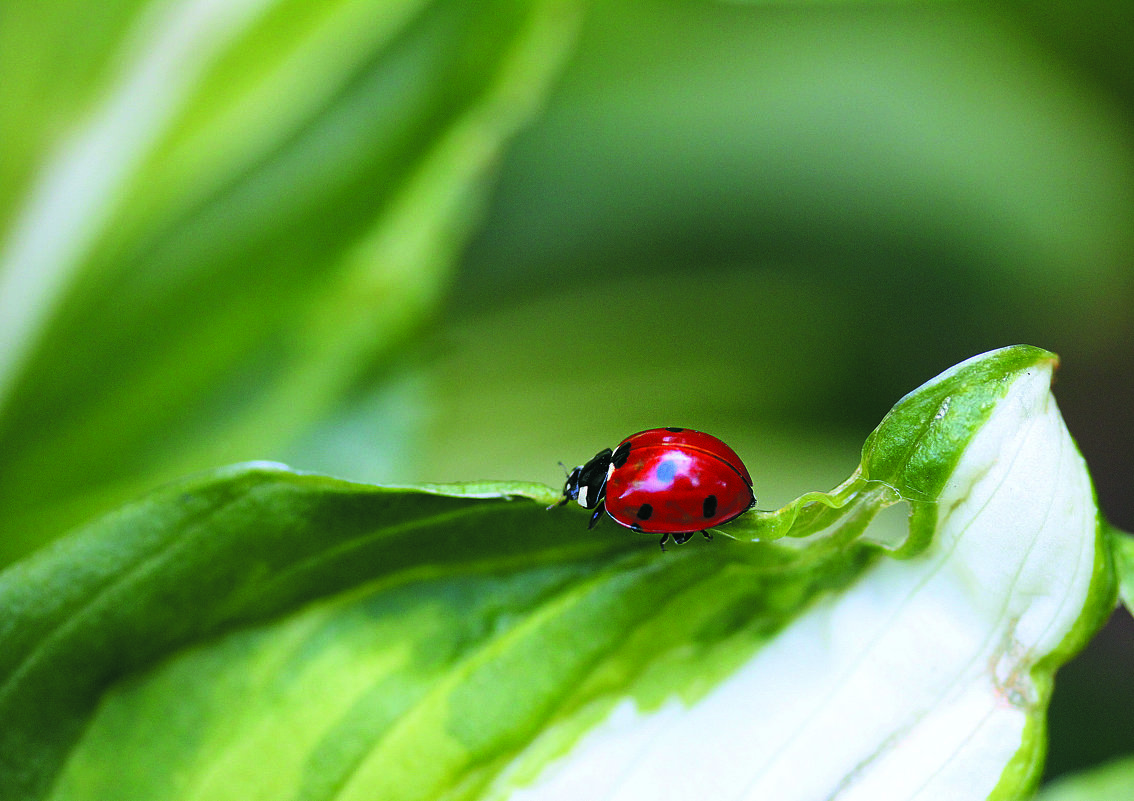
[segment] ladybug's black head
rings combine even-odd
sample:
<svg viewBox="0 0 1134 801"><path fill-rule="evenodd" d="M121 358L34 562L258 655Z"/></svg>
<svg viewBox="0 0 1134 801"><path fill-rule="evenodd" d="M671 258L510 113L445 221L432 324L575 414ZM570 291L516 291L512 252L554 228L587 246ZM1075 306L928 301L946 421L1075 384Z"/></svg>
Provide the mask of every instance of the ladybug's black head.
<svg viewBox="0 0 1134 801"><path fill-rule="evenodd" d="M577 501L583 508L594 509L604 500L606 483L612 458L612 451L607 447L584 465L574 468L568 476L565 484L562 503L572 500Z"/></svg>

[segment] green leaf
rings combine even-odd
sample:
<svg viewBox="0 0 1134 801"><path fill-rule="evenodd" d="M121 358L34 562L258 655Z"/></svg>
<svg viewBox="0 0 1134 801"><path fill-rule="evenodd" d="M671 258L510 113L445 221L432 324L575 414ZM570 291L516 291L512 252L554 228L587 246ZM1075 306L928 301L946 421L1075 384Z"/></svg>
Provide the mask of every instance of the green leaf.
<svg viewBox="0 0 1134 801"><path fill-rule="evenodd" d="M635 674L663 641L677 664L692 661L704 647L734 660L767 636L797 604L824 588L845 584L861 567L863 557L816 566L812 560L733 544L706 555L692 548L660 560L656 542L586 530L581 514L549 513L543 507L556 493L532 485L448 488L441 494L419 490L376 489L260 467L213 475L159 493L69 538L38 558L18 564L3 575L0 604L6 611L0 705L1 796L41 797L66 759L58 797L166 795L170 775L186 777L179 793L248 797L250 770L262 780L343 788L362 767L380 785L393 770L419 774L396 779L404 798L432 791L458 772L513 752L560 711L602 702L610 688L637 681L647 696L670 690L668 683ZM437 770L422 774L415 760L401 767L406 748L416 751ZM692 689L708 679L694 670L686 682ZM105 762L105 747L132 755ZM302 774L306 759L317 759L322 769ZM701 592L714 598L708 609L696 609ZM277 762L294 760L294 774ZM512 499L501 491L536 497Z"/></svg>
<svg viewBox="0 0 1134 801"><path fill-rule="evenodd" d="M1134 797L1134 757L1126 757L1074 775L1064 776L1047 786L1036 796L1035 801L1113 801Z"/></svg>
<svg viewBox="0 0 1134 801"><path fill-rule="evenodd" d="M589 532L580 508L544 509L559 493L540 485L495 483L398 489L363 486L256 465L216 472L169 487L88 526L0 575L0 798L211 798L395 799L640 797L895 798L1010 798L1032 786L1041 764L1044 714L1055 669L1083 644L1112 606L1115 588L1088 477L1048 390L1054 358L1041 350L1015 347L972 359L902 400L866 444L863 465L842 487L737 521L714 540L660 552L655 540L606 523ZM918 548L884 542L874 532L900 496L912 509Z"/></svg>
<svg viewBox="0 0 1134 801"><path fill-rule="evenodd" d="M1111 539L1114 549L1120 596L1127 609L1134 612L1134 536L1110 526Z"/></svg>
<svg viewBox="0 0 1134 801"><path fill-rule="evenodd" d="M106 26L83 40L82 17L71 35L101 51L62 58L59 69L67 74L80 59L89 73L76 85L44 100L58 117L40 120L35 89L59 44L44 32L62 11L46 4L13 15L4 27L4 41L19 40L3 90L42 139L16 148L22 195L0 205L0 441L0 565L79 521L167 480L214 465L277 454L352 391L362 378L377 373L435 311L501 148L531 112L572 40L579 3L574 0L494 0L489 3L259 0L216 4L186 0L115 9ZM21 128L13 110L3 117L6 131Z"/></svg>

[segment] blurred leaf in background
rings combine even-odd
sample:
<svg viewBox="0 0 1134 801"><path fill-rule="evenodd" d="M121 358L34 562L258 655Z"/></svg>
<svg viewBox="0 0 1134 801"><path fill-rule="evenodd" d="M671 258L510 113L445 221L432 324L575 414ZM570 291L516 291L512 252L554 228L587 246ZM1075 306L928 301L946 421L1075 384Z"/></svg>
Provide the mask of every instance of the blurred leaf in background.
<svg viewBox="0 0 1134 801"><path fill-rule="evenodd" d="M894 397L935 369L1007 342L1036 341L1060 350L1068 369L1123 374L1134 355L1134 147L1134 123L1120 99L1040 46L1016 17L997 6L947 3L729 4L686 2L603 3L590 16L576 57L546 113L517 140L504 169L493 212L466 259L456 311L488 325L542 288L551 297L562 290L572 312L524 332L562 343L546 362L532 366L534 384L556 369L564 378L618 375L627 362L651 364L654 376L698 370L709 405L722 393L733 397L738 426L762 414L765 394L795 395L798 420L867 429ZM697 343L678 350L640 321L650 309L664 310ZM720 354L759 341L758 380L746 369L719 370ZM841 390L816 392L815 375L834 370ZM781 326L785 305L808 322L802 345L799 326ZM607 346L602 358L574 359L574 349ZM566 419L564 404L548 411L546 420ZM622 360L624 347L639 349L635 359Z"/></svg>
<svg viewBox="0 0 1134 801"><path fill-rule="evenodd" d="M127 4L40 3L9 6L0 33L0 132L6 148L0 206L0 563L7 562L83 518L177 475L230 461L276 455L370 376L388 368L408 337L436 312L499 148L531 111L571 41L579 4L566 0L503 0L489 3L364 1L223 3L184 0L173 3Z"/></svg>
<svg viewBox="0 0 1134 801"><path fill-rule="evenodd" d="M1064 778L1049 785L1036 797L1035 801L1112 801L1134 797L1134 758L1126 758L1113 761L1091 771Z"/></svg>

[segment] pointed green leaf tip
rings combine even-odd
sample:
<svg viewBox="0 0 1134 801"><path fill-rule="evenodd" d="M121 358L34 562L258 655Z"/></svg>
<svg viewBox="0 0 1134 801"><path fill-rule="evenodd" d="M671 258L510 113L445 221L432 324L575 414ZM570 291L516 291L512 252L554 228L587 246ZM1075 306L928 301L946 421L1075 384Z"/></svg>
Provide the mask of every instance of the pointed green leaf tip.
<svg viewBox="0 0 1134 801"><path fill-rule="evenodd" d="M979 355L957 365L923 385L900 400L867 439L862 451L862 472L865 477L886 482L898 488L905 497L933 499L939 496L969 442L1019 380L1033 378L1038 382L1027 396L1015 402L1038 402L1037 398L1049 398L1045 390L1059 361L1055 354L1030 346L1014 346Z"/></svg>
<svg viewBox="0 0 1134 801"><path fill-rule="evenodd" d="M1078 648L1114 603L1113 574L1100 541L1089 478L1048 390L1055 357L1034 348L1012 348L969 360L902 400L866 444L862 468L832 493L810 493L784 509L739 521L728 533L762 530L772 542L738 542L725 536L660 554L654 541L605 526L587 532L582 510L544 511L554 492L524 484L377 489L263 466L218 472L165 489L82 530L0 575L0 798L25 799L701 799L976 799L1013 797L1034 782L1043 748L1043 719L1054 670ZM918 544L888 559L869 525L879 508L908 502Z"/></svg>

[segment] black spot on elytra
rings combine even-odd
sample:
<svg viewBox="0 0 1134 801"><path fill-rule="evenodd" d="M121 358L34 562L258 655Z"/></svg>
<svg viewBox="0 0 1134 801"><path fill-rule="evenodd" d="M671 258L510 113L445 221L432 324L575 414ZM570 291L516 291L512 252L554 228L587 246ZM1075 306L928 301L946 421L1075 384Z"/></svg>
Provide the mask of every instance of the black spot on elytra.
<svg viewBox="0 0 1134 801"><path fill-rule="evenodd" d="M703 502L703 515L706 519L712 517L716 512L718 504L717 496L713 495L708 495Z"/></svg>
<svg viewBox="0 0 1134 801"><path fill-rule="evenodd" d="M630 443L624 442L615 450L611 458L611 462L616 469L621 468L627 461L631 448Z"/></svg>
<svg viewBox="0 0 1134 801"><path fill-rule="evenodd" d="M647 520L652 516L653 510L652 505L648 503L645 503L638 509L636 514L639 519L643 520Z"/></svg>
<svg viewBox="0 0 1134 801"><path fill-rule="evenodd" d="M684 428L676 427L666 427L666 431L677 433L685 430Z"/></svg>

